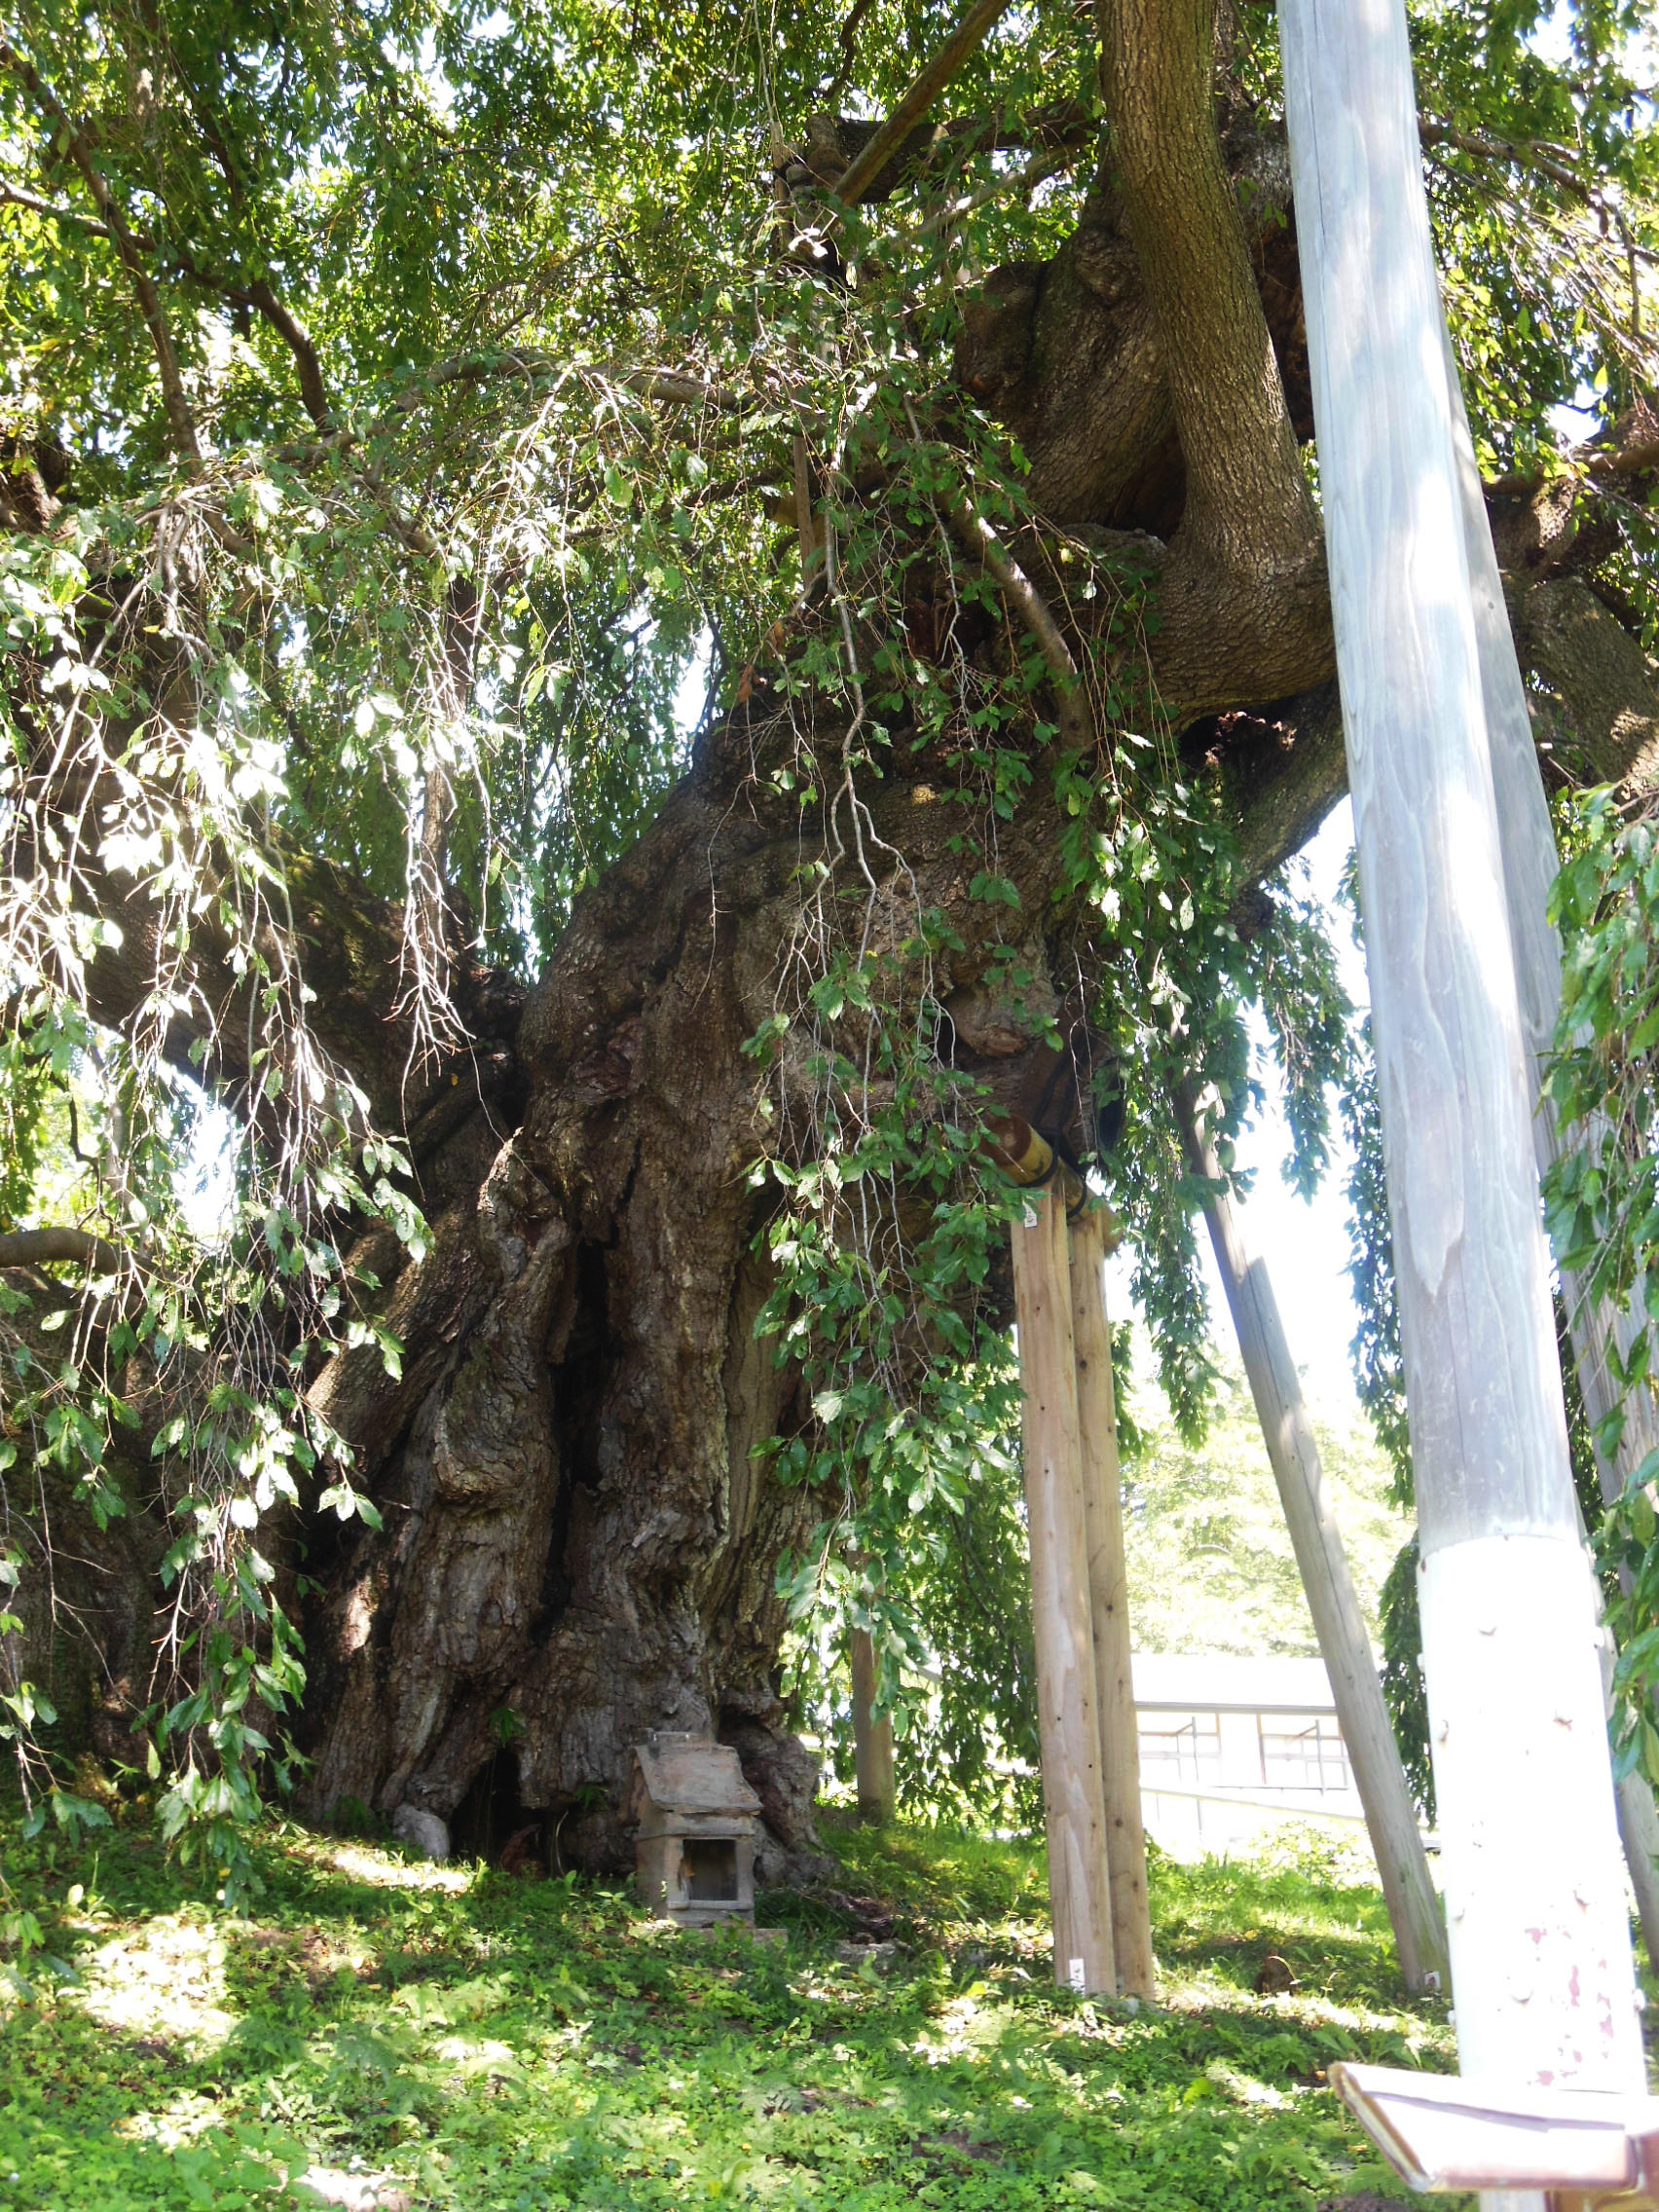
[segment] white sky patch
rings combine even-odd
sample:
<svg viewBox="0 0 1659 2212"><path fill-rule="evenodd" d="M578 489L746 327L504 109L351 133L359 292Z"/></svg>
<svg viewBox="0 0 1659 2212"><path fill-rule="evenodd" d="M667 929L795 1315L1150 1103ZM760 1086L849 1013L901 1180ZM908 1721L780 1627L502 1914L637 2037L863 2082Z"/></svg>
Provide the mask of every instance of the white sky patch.
<svg viewBox="0 0 1659 2212"><path fill-rule="evenodd" d="M228 1236L234 1224L236 1193L235 1162L238 1128L229 1111L204 1092L199 1104L186 1170L175 1189L181 1212L192 1235L208 1245Z"/></svg>
<svg viewBox="0 0 1659 2212"><path fill-rule="evenodd" d="M712 668L714 643L713 630L706 625L699 634L695 647L678 686L673 704L674 720L683 742L688 746L700 725L706 710Z"/></svg>

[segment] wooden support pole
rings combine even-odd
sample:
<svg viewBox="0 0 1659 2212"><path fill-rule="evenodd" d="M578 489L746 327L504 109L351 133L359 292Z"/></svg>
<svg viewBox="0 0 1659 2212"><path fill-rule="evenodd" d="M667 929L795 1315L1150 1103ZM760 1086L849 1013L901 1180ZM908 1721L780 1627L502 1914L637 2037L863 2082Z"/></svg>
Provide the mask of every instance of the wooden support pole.
<svg viewBox="0 0 1659 2212"><path fill-rule="evenodd" d="M1110 1330L1104 1279L1107 1217L1100 1205L1088 1205L1070 1225L1069 1259L1088 1586L1091 1615L1113 1944L1119 1988L1127 1995L1151 1999L1156 1992L1138 1753L1138 1728L1131 1676L1131 1644Z"/></svg>
<svg viewBox="0 0 1659 2212"><path fill-rule="evenodd" d="M1547 908L1560 862L1466 411L1442 315L1460 504L1498 825L1506 903L1515 955L1525 1054L1532 1103L1531 1131L1539 1177L1544 1177L1567 1145L1542 1076L1555 1037L1562 998L1562 944ZM1589 1299L1577 1274L1562 1267L1560 1276L1581 1393L1593 1434L1619 1402L1608 1353L1627 1354L1643 1323L1641 1315ZM1638 1770L1616 1783L1619 1829L1650 1965L1659 1972L1659 1824L1651 1788ZM1610 1457L1596 1445L1598 1478L1604 1498L1611 1503L1659 1440L1659 1404L1645 1385L1629 1397L1618 1451ZM1609 1699L1613 1654L1608 1649L1603 1671Z"/></svg>
<svg viewBox="0 0 1659 2212"><path fill-rule="evenodd" d="M1444 1923L1349 1568L1324 1486L1321 1461L1265 1262L1250 1259L1234 1206L1224 1190L1215 1189L1205 1204L1206 1221L1354 1776L1385 1897L1403 1976L1414 1991L1445 1990L1450 1979ZM1177 1095L1184 1143L1194 1173L1216 1184L1222 1171L1189 1092Z"/></svg>
<svg viewBox="0 0 1659 2212"><path fill-rule="evenodd" d="M1419 1597L1460 2056L1465 2075L1594 2089L1640 2090L1644 2076L1603 1707L1594 1591L1577 1532L1536 1182L1515 960L1508 923L1404 0L1280 0L1279 22L1334 620L1357 845L1419 1526Z"/></svg>
<svg viewBox="0 0 1659 2212"><path fill-rule="evenodd" d="M849 1632L848 1652L852 1683L856 1781L859 1818L865 1825L881 1825L891 1824L897 1815L892 1714L873 1712L878 1674L874 1642L868 1630L854 1628Z"/></svg>
<svg viewBox="0 0 1659 2212"><path fill-rule="evenodd" d="M1056 1982L1091 1994L1116 1994L1116 1981L1081 1472L1077 1388L1064 1207L1051 1192L1040 1189L1028 1195L1025 1219L1011 1230L1023 1393L1023 1461L1029 1530L1041 1751Z"/></svg>
<svg viewBox="0 0 1659 2212"><path fill-rule="evenodd" d="M895 105L879 129L845 170L835 187L838 198L849 206L864 197L948 83L981 44L1010 4L1010 0L979 0L963 22L942 44Z"/></svg>

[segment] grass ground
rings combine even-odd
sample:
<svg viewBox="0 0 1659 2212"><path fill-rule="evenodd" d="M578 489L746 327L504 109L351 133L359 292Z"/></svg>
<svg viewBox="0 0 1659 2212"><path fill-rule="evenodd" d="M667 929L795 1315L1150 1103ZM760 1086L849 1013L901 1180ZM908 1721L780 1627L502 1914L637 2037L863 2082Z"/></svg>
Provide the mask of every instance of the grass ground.
<svg viewBox="0 0 1659 2212"><path fill-rule="evenodd" d="M262 1849L263 1897L245 1916L228 1917L183 1892L151 1834L124 1827L57 1860L0 1828L0 1860L18 1899L41 1916L46 1947L26 1961L27 1994L0 1986L0 2212L103 2212L310 2203L507 2212L558 2207L828 2206L838 2212L1108 2205L1183 2212L1295 2206L1392 2185L1322 2083L1334 2056L1443 2068L1453 2062L1444 2007L1408 2005L1395 1973L1380 1897L1320 1846L1249 1866L1155 1864L1153 1896L1162 2001L1135 2012L1056 1993L1050 1980L1041 1856L1027 1847L928 1829L831 1834L840 1874L821 1895L769 1898L762 1916L788 1928L782 1945L655 1932L623 1888L423 1864L371 1845L290 1831ZM878 1963L837 1955L852 1932L889 1927L898 1947ZM1290 1963L1301 1987L1265 1997L1253 1985L1270 1950Z"/></svg>

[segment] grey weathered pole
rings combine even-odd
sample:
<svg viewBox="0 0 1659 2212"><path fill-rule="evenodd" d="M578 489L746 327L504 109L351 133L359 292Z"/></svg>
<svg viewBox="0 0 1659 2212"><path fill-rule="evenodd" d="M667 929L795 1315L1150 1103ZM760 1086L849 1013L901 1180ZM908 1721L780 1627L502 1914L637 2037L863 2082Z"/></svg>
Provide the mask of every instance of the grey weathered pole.
<svg viewBox="0 0 1659 2212"><path fill-rule="evenodd" d="M1577 1533L1531 1141L1529 1085L1503 879L1404 0L1280 0L1279 19L1334 617L1357 844L1422 1558L1419 1593L1459 2046L1464 2072L1517 2082L1638 2090L1643 2068L1603 1713L1595 1596Z"/></svg>
<svg viewBox="0 0 1659 2212"><path fill-rule="evenodd" d="M1332 1691L1383 1889L1403 1976L1413 1990L1445 1989L1449 1979L1445 1927L1342 1539L1329 1506L1320 1457L1265 1263L1251 1259L1227 1192L1217 1187L1205 1202L1206 1221ZM1175 1101L1193 1172L1215 1186L1221 1170L1192 1095L1183 1089Z"/></svg>
<svg viewBox="0 0 1659 2212"><path fill-rule="evenodd" d="M1524 1043L1533 1108L1531 1125L1537 1171L1542 1179L1564 1151L1564 1137L1542 1073L1555 1037L1562 997L1562 944L1547 908L1560 862L1466 411L1442 317L1466 558L1468 563L1509 922L1514 946ZM1590 1299L1575 1272L1563 1267L1559 1272L1580 1388L1593 1435L1620 1402L1608 1353L1628 1355L1643 1318ZM1651 1788L1638 1770L1616 1784L1619 1827L1650 1964L1659 1972L1659 1823ZM1620 1447L1611 1458L1596 1445L1597 1474L1604 1498L1611 1503L1659 1440L1659 1412L1651 1388L1643 1385L1626 1399ZM1610 1650L1603 1671L1610 1684Z"/></svg>
<svg viewBox="0 0 1659 2212"><path fill-rule="evenodd" d="M1070 1226L1069 1260L1083 1490L1113 1938L1118 1984L1125 1994L1150 1999L1156 1991L1131 1658L1131 1643L1110 1328L1105 1293L1108 1215L1102 1205L1086 1205Z"/></svg>
<svg viewBox="0 0 1659 2212"><path fill-rule="evenodd" d="M1028 1522L1041 1751L1056 1982L1093 1995L1117 1992L1088 1575L1065 1205L1051 1187L1027 1194L1025 1218L1011 1230L1023 1399L1023 1461Z"/></svg>

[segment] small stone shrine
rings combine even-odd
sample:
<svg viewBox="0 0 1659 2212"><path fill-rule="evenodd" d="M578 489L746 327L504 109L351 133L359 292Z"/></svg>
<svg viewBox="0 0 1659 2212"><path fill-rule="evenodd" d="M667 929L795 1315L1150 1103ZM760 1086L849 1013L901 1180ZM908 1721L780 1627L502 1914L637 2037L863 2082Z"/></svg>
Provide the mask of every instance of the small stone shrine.
<svg viewBox="0 0 1659 2212"><path fill-rule="evenodd" d="M735 1750L688 1732L655 1731L634 1750L627 1817L637 1823L637 1868L642 1896L656 1917L683 1927L711 1927L734 1920L754 1922L754 1859L760 1801L745 1780Z"/></svg>

